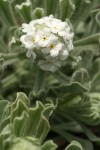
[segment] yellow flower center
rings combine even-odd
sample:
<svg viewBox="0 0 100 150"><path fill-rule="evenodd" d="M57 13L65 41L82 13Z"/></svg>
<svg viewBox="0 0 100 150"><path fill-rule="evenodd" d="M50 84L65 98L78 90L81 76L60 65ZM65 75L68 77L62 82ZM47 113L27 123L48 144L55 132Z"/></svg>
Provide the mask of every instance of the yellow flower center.
<svg viewBox="0 0 100 150"><path fill-rule="evenodd" d="M32 43L35 43L35 41L33 37L32 39Z"/></svg>
<svg viewBox="0 0 100 150"><path fill-rule="evenodd" d="M44 40L42 41L46 41L47 39L47 37L45 36L41 38Z"/></svg>
<svg viewBox="0 0 100 150"><path fill-rule="evenodd" d="M54 29L57 29L57 26L54 26Z"/></svg>
<svg viewBox="0 0 100 150"><path fill-rule="evenodd" d="M50 44L50 48L53 49L55 47L54 44Z"/></svg>

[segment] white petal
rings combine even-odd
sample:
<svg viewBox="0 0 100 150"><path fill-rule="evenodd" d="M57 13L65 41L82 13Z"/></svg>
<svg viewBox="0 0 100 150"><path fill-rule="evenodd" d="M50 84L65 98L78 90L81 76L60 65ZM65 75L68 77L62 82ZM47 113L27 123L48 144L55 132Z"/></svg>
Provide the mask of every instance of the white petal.
<svg viewBox="0 0 100 150"><path fill-rule="evenodd" d="M36 55L33 50L28 50L26 54L27 57L31 57L32 55L33 59L36 59Z"/></svg>
<svg viewBox="0 0 100 150"><path fill-rule="evenodd" d="M60 43L56 45L55 50L59 52L61 50L62 50L63 45L64 44Z"/></svg>
<svg viewBox="0 0 100 150"><path fill-rule="evenodd" d="M57 51L53 49L53 50L50 51L50 55L53 57L56 57L58 55L59 51Z"/></svg>
<svg viewBox="0 0 100 150"><path fill-rule="evenodd" d="M29 24L23 23L22 26L22 31L26 33L30 30Z"/></svg>
<svg viewBox="0 0 100 150"><path fill-rule="evenodd" d="M69 54L67 50L65 50L61 53L60 58L60 60L65 60L68 56Z"/></svg>
<svg viewBox="0 0 100 150"><path fill-rule="evenodd" d="M58 34L63 37L67 34L66 33L65 31L59 31Z"/></svg>

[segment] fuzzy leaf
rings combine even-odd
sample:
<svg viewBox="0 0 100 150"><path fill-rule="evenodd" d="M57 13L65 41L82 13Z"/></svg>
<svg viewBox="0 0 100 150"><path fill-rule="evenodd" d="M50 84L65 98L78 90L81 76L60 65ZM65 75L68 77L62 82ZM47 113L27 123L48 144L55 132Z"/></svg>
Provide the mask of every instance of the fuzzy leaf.
<svg viewBox="0 0 100 150"><path fill-rule="evenodd" d="M16 24L13 14L10 2L9 0L0 0L0 17L2 21L5 25L12 26Z"/></svg>
<svg viewBox="0 0 100 150"><path fill-rule="evenodd" d="M80 142L78 143L78 148L82 147L83 149L79 149L79 150L93 150L93 146L92 143L89 140L85 140L86 139L79 138L73 135L71 133L67 132L66 131L62 130L59 129L59 130L56 130L57 133L60 134L61 136L64 137L66 140L68 140L69 142L72 142L72 141L77 141L77 142ZM71 149L74 150L74 149ZM80 143L80 144L79 144ZM77 150L77 149L76 150Z"/></svg>
<svg viewBox="0 0 100 150"><path fill-rule="evenodd" d="M89 90L90 90L90 86L91 88L90 84L88 72L84 69L82 68L80 68L80 69L74 72L72 76L72 81L70 82L74 83L72 82L77 82L81 84L86 88Z"/></svg>
<svg viewBox="0 0 100 150"><path fill-rule="evenodd" d="M52 142L52 141L49 141L45 142L42 146L42 150L56 150L57 146L57 145Z"/></svg>
<svg viewBox="0 0 100 150"><path fill-rule="evenodd" d="M83 150L83 149L80 143L75 141L72 141L67 147L67 148L64 149L66 150Z"/></svg>
<svg viewBox="0 0 100 150"><path fill-rule="evenodd" d="M44 7L45 5L46 14L49 15L53 14L54 15L58 6L58 0L44 0L44 5L45 3Z"/></svg>
<svg viewBox="0 0 100 150"><path fill-rule="evenodd" d="M45 13L43 8L37 8L33 11L33 15L35 19L39 19L43 17L44 17L44 15Z"/></svg>
<svg viewBox="0 0 100 150"><path fill-rule="evenodd" d="M19 137L22 136L30 136L34 135L36 137L41 141L45 138L50 128L49 122L48 121L49 117L51 114L54 108L54 104L49 102L47 106L46 104L45 106L39 101L36 102L36 106L29 108L29 101L25 94L23 93L19 93L18 92L16 101L10 106L11 116L11 122L13 125L13 134Z"/></svg>
<svg viewBox="0 0 100 150"><path fill-rule="evenodd" d="M72 0L59 0L60 10L60 18L61 20L65 20L67 18L71 16L75 8L75 5L74 5Z"/></svg>
<svg viewBox="0 0 100 150"><path fill-rule="evenodd" d="M26 0L26 2L25 2L20 5L16 5L16 9L18 12L22 17L24 21L24 22L28 22L32 20L31 13L31 1L30 0Z"/></svg>
<svg viewBox="0 0 100 150"><path fill-rule="evenodd" d="M0 103L0 125L1 123L2 122L4 118L4 114L6 110L7 106L9 102L5 100L1 100Z"/></svg>
<svg viewBox="0 0 100 150"><path fill-rule="evenodd" d="M66 85L62 85L58 87L54 88L57 93L60 94L58 93L62 92L62 94L67 93L73 93L73 94L85 92L89 90L89 89L85 87L81 84L77 82L74 82Z"/></svg>
<svg viewBox="0 0 100 150"><path fill-rule="evenodd" d="M75 47L76 46L87 45L97 43L99 43L100 33L96 34L95 34L91 36L85 38L74 42Z"/></svg>

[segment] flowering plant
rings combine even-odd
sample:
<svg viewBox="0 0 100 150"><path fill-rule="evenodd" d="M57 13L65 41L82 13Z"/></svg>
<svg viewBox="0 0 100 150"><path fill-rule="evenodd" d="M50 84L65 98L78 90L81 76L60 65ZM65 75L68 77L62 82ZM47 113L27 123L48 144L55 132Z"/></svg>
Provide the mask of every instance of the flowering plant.
<svg viewBox="0 0 100 150"><path fill-rule="evenodd" d="M24 1L17 0L0 0L0 76L0 150L96 150L100 149L100 130L99 132L100 124L100 5L99 0L22 0ZM17 92L17 98L15 97Z"/></svg>

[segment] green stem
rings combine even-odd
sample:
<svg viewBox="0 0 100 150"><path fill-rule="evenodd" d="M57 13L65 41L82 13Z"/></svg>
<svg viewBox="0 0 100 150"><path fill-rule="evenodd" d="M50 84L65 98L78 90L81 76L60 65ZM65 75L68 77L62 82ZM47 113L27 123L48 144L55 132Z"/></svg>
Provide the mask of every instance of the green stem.
<svg viewBox="0 0 100 150"><path fill-rule="evenodd" d="M37 95L44 89L45 83L45 71L44 71L39 68L38 69L37 73L36 78L33 89L34 94Z"/></svg>

